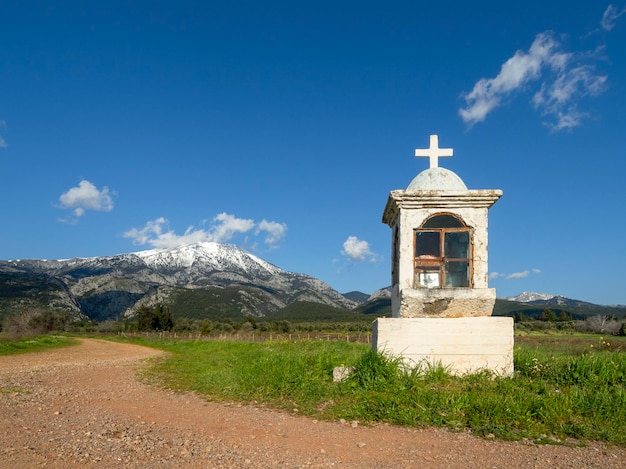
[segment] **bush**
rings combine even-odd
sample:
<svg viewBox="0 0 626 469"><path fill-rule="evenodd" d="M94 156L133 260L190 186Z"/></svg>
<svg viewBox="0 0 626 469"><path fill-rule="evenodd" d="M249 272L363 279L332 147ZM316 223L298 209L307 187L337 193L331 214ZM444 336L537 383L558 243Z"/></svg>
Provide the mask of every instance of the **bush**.
<svg viewBox="0 0 626 469"><path fill-rule="evenodd" d="M192 320L188 318L178 318L174 324L173 330L176 332L189 332L194 331L196 327L196 323Z"/></svg>
<svg viewBox="0 0 626 469"><path fill-rule="evenodd" d="M233 332L235 329L233 325L231 323L227 322L220 322L215 325L214 330L223 332L228 333Z"/></svg>
<svg viewBox="0 0 626 469"><path fill-rule="evenodd" d="M588 332L602 334L620 335L620 331L622 331L625 323L616 319L615 317L607 315L597 315L588 318L577 324L576 328L582 332Z"/></svg>
<svg viewBox="0 0 626 469"><path fill-rule="evenodd" d="M3 326L3 330L7 333L15 335L21 335L28 336L46 334L55 331L61 332L68 329L70 322L70 316L67 311L37 310L25 310L25 311L5 317Z"/></svg>
<svg viewBox="0 0 626 469"><path fill-rule="evenodd" d="M210 320L203 320L200 325L200 326L199 330L201 335L209 335L213 328L212 323Z"/></svg>
<svg viewBox="0 0 626 469"><path fill-rule="evenodd" d="M118 333L124 331L124 324L120 322L114 321L105 321L98 324L97 331L101 333Z"/></svg>
<svg viewBox="0 0 626 469"><path fill-rule="evenodd" d="M520 322L517 322L514 324L515 330L520 331L528 332L537 331L546 331L546 332L562 328L564 323L558 323L550 321L544 321L531 319Z"/></svg>
<svg viewBox="0 0 626 469"><path fill-rule="evenodd" d="M353 371L350 375L349 380L358 386L364 389L368 389L392 387L397 387L406 375L407 371L402 361L398 358L391 358L383 354L376 351L369 351L362 356L355 366Z"/></svg>
<svg viewBox="0 0 626 469"><path fill-rule="evenodd" d="M242 323L239 329L243 332L250 332L255 329L252 323L248 321L246 321Z"/></svg>

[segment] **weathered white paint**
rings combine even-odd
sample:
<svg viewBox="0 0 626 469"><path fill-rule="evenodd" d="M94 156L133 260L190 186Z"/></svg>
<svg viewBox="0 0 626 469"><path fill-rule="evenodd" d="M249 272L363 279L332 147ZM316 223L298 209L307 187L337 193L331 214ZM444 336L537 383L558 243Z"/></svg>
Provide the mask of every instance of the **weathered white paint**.
<svg viewBox="0 0 626 469"><path fill-rule="evenodd" d="M440 293L443 298L455 297L454 313L441 312L441 317L456 316L466 307L466 316L480 316L491 315L495 298L495 289L488 289L488 209L503 195L501 190L421 190L409 191L395 190L390 193L383 217L383 222L398 230L397 239L398 246L391 246L397 250L397 283L393 285L392 304L392 317L431 317L428 313L424 314L415 309L421 303L415 299L424 296L424 300ZM471 228L472 260L471 289L426 289L416 286L414 263L414 232L429 216L446 212L455 215ZM450 293L451 290L458 290L458 293ZM479 300L473 302L472 295Z"/></svg>
<svg viewBox="0 0 626 469"><path fill-rule="evenodd" d="M455 374L463 374L489 370L498 375L507 377L513 375L513 319L506 317L464 317L462 318L380 318L375 321L373 327L373 349L394 357L400 357L408 367L442 365Z"/></svg>
<svg viewBox="0 0 626 469"><path fill-rule="evenodd" d="M495 289L488 288L488 209L503 195L501 190L468 190L461 178L451 171L438 167L438 156L452 156L452 149L439 149L437 136L433 134L429 150L416 150L416 156L429 156L431 167L416 176L407 189L391 191L383 215L383 222L392 227L392 318L377 319L373 327L373 349L402 358L409 367L441 364L453 373L462 374L486 369L503 376L511 376L513 372L513 319L491 316L496 297ZM451 214L463 221L470 233L471 283L470 288L425 288L417 281L415 271L415 231L430 217L439 214Z"/></svg>
<svg viewBox="0 0 626 469"><path fill-rule="evenodd" d="M438 167L438 157L449 157L453 156L453 148L439 148L438 143L438 135L430 135L430 147L427 149L415 149L415 157L428 157L429 159L430 168L434 168Z"/></svg>
<svg viewBox="0 0 626 469"><path fill-rule="evenodd" d="M451 190L466 191L467 187L460 177L453 172L445 168L437 167L423 171L416 176L409 185L406 190L408 191L425 190L441 190L442 187L449 191Z"/></svg>
<svg viewBox="0 0 626 469"><path fill-rule="evenodd" d="M392 317L413 318L422 318L435 317L446 318L491 316L495 302L496 296L495 288L431 288L405 288L400 295L399 285L395 285L392 289L392 304L399 301L398 315Z"/></svg>

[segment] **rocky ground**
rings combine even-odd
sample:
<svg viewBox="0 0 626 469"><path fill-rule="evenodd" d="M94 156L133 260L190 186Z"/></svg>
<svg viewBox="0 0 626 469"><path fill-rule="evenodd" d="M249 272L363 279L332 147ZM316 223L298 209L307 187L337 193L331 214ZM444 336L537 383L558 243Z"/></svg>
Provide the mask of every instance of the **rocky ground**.
<svg viewBox="0 0 626 469"><path fill-rule="evenodd" d="M191 394L177 394L152 387L137 380L137 371L147 360L161 352L138 346L84 338L79 346L0 358L0 467L5 468L247 468L319 468L323 467L352 468L619 468L626 467L626 449L592 443L582 447L527 444L484 440L465 433L453 433L437 429L411 429L385 425L367 426L354 422L323 422L289 413L269 410L259 407L207 402Z"/></svg>

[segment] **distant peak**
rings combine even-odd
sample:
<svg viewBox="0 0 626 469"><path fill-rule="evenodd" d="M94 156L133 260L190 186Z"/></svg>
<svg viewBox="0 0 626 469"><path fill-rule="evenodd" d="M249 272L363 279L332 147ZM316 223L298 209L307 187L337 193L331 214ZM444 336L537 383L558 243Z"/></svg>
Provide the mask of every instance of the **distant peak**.
<svg viewBox="0 0 626 469"><path fill-rule="evenodd" d="M192 244L178 246L171 248L160 248L130 253L140 258L148 265L155 267L171 266L184 267L190 267L196 264L207 264L219 269L227 265L237 265L247 271L252 264L271 272L277 272L282 270L235 245L212 242L200 242Z"/></svg>
<svg viewBox="0 0 626 469"><path fill-rule="evenodd" d="M541 293L531 292L524 291L520 294L516 296L510 297L505 298L506 300L520 302L529 302L541 300L549 300L558 296L559 295Z"/></svg>

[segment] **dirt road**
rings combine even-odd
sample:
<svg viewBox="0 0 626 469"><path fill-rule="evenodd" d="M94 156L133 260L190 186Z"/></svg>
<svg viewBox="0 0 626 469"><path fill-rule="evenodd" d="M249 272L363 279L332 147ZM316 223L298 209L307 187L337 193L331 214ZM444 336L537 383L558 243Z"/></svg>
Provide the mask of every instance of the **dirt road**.
<svg viewBox="0 0 626 469"><path fill-rule="evenodd" d="M0 467L5 468L256 468L515 468L626 468L626 449L606 447L598 443L584 447L544 446L483 440L464 433L455 433L434 429L408 429L385 425L369 427L349 422L323 422L296 415L254 407L207 402L191 394L176 394L151 387L138 381L135 375L146 359L157 356L160 352L144 347L83 338L78 346L36 353L0 358Z"/></svg>

